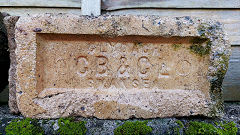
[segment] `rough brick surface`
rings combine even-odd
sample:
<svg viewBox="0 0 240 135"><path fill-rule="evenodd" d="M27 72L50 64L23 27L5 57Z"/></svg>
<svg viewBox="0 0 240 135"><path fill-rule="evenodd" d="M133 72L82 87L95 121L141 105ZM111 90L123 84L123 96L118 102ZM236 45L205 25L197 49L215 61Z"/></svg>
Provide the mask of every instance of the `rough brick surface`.
<svg viewBox="0 0 240 135"><path fill-rule="evenodd" d="M149 118L179 116L202 115L211 117L221 115L222 109L222 81L227 69L230 52L230 46L219 22L188 17L174 18L161 18L157 16L101 16L97 17L79 16L68 14L43 14L33 16L21 17L16 25L16 58L17 62L16 75L16 86L17 104L20 111L24 116L39 118L54 118L72 116L96 117L103 119L127 119L132 117L141 118Z"/></svg>
<svg viewBox="0 0 240 135"><path fill-rule="evenodd" d="M16 66L17 66L15 50L16 49L15 36L15 25L17 21L20 18L17 16L8 16L4 18L4 23L6 27L7 31L8 38L8 42L10 57L10 63L9 76L8 81L9 79L9 104L10 112L13 113L19 113L18 106L17 108L16 93Z"/></svg>

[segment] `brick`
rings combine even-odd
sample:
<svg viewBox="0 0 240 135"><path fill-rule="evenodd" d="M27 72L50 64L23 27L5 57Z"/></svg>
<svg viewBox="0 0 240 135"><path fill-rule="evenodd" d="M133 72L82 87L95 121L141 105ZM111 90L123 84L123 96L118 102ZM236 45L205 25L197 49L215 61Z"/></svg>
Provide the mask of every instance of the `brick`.
<svg viewBox="0 0 240 135"><path fill-rule="evenodd" d="M170 18L166 18L155 16L135 16L131 15L121 16L100 16L96 17L84 16L79 16L68 14L40 14L40 15L21 17L16 25L16 58L17 62L16 71L16 86L17 104L20 112L26 117L41 118L55 118L72 116L95 117L102 119L126 119L134 117L139 118L147 118L200 115L211 117L216 116L221 116L223 107L222 92L222 81L228 66L228 61L231 50L230 45L222 29L222 25L216 21L188 17Z"/></svg>

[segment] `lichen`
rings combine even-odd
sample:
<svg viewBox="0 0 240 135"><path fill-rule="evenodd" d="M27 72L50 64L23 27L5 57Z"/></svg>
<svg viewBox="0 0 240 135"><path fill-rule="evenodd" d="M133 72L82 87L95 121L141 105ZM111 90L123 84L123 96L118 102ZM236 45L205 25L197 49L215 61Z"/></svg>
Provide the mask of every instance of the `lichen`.
<svg viewBox="0 0 240 135"><path fill-rule="evenodd" d="M38 121L34 119L27 118L25 119L16 119L12 121L11 122L11 123L7 125L5 129L6 135L43 135L44 133L43 129L39 126Z"/></svg>
<svg viewBox="0 0 240 135"><path fill-rule="evenodd" d="M58 121L58 127L59 125L58 133L61 135L85 135L87 131L87 128L85 126L86 122L80 121L74 121L74 118L60 118Z"/></svg>
<svg viewBox="0 0 240 135"><path fill-rule="evenodd" d="M132 122L128 121L126 122L122 125L118 127L114 130L114 135L146 135L151 133L152 132L152 128L149 126L147 126L148 121L138 121Z"/></svg>

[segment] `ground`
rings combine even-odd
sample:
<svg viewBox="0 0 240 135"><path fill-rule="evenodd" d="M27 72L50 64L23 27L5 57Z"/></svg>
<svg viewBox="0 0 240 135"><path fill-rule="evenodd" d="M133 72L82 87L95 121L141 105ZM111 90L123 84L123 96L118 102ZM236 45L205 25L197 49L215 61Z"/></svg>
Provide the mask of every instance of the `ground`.
<svg viewBox="0 0 240 135"><path fill-rule="evenodd" d="M166 118L148 119L148 124L146 124L152 128L152 132L151 134L155 135L155 134L159 135L170 134L176 134L180 133L181 134L183 133L183 129L179 128L182 122L185 127L189 122L194 121L199 121L207 123L211 123L213 124L217 122L219 123L222 122L228 122L232 121L236 123L238 128L238 134L240 134L240 103L238 102L234 102L228 103L230 102L226 103L225 104L225 113L223 117L221 118L210 119L205 117L186 117L170 118ZM114 133L114 129L118 127L123 124L127 120L101 120L94 118L85 118L79 117L75 119L77 119L80 121L85 121L86 123L85 125L87 129L87 134L90 135L94 134L95 135L111 135ZM5 130L4 132L5 127L9 124L11 120L18 118L22 119L23 117L20 115L13 115L9 113L9 109L7 105L1 105L0 108L0 133L1 133L5 134ZM59 121L56 119L51 119L53 120L47 119L49 120L39 120L39 124L44 128L45 134L57 134L57 131L59 127L57 123ZM147 120L139 119L131 119L127 121L145 121Z"/></svg>

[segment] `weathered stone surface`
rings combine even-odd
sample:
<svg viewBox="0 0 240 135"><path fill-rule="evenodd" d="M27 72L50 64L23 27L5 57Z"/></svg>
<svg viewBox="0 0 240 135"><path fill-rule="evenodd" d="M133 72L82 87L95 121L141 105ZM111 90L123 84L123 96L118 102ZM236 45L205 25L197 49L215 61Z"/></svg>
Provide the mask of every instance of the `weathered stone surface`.
<svg viewBox="0 0 240 135"><path fill-rule="evenodd" d="M72 116L95 117L103 119L127 119L132 117L143 118L148 118L178 116L202 115L211 117L221 115L222 109L222 81L227 68L230 51L230 46L223 32L219 22L187 17L175 18L161 18L157 16L102 16L96 17L82 16L78 16L67 14L44 14L20 18L16 25L16 57L17 61L16 76L17 105L21 113L25 116L39 118L54 118Z"/></svg>
<svg viewBox="0 0 240 135"><path fill-rule="evenodd" d="M9 79L9 99L8 101L11 114L12 113L19 113L18 106L17 108L16 93L16 64L17 66L15 50L16 49L15 36L15 25L17 21L20 18L17 16L8 16L4 18L4 23L6 27L8 36L8 42L10 57L10 63L9 76L8 81Z"/></svg>
<svg viewBox="0 0 240 135"><path fill-rule="evenodd" d="M9 60L8 43L7 38L6 29L3 22L3 18L8 15L4 13L2 13L0 11L0 63L1 67L0 76L0 92L3 91L6 86L7 86L8 82L8 74L9 64Z"/></svg>

